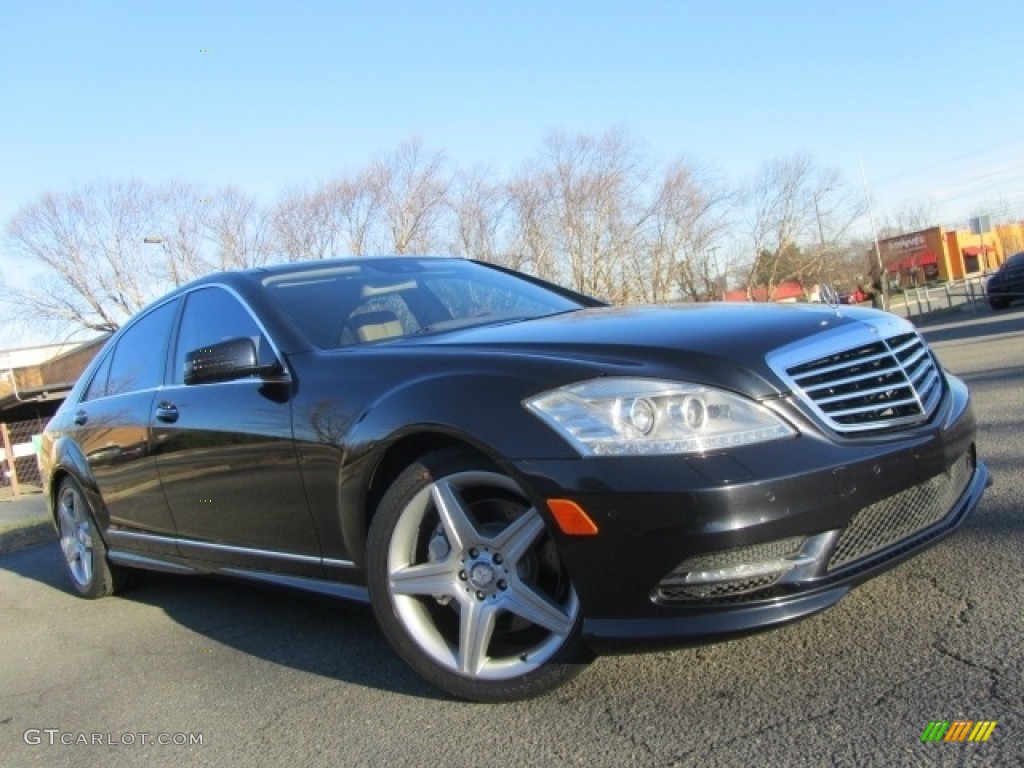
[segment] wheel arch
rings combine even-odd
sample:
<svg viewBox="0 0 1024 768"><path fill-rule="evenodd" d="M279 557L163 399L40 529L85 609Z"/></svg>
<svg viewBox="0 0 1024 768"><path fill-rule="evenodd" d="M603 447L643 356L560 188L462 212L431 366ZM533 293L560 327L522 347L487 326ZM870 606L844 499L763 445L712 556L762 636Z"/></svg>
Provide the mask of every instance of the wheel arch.
<svg viewBox="0 0 1024 768"><path fill-rule="evenodd" d="M109 526L110 517L88 463L76 442L66 436L62 436L55 441L52 451L48 475L45 479L46 497L51 518L55 526L59 525L57 514L58 495L61 485L66 478L71 478L76 482L85 496L97 524L99 534L106 544L106 533Z"/></svg>
<svg viewBox="0 0 1024 768"><path fill-rule="evenodd" d="M382 396L355 420L355 426L347 437L338 470L336 489L343 548L347 556L358 568L366 565L366 543L370 522L383 495L402 471L420 456L448 447L461 447L494 464L501 471L509 474L509 462L522 457L567 457L573 454L572 447L524 409L521 401L539 390L564 383L565 375L541 381L528 371L504 372L489 370L474 370L424 376ZM501 387L503 397L483 399L480 393Z"/></svg>
<svg viewBox="0 0 1024 768"><path fill-rule="evenodd" d="M504 464L497 453L466 435L439 429L435 427L405 433L391 441L374 454L366 471L359 473L362 483L351 478L342 484L341 497L343 515L341 520L346 550L351 554L353 562L361 567L365 566L367 537L371 522L384 495L396 479L408 466L425 455L447 449L461 449L501 468Z"/></svg>

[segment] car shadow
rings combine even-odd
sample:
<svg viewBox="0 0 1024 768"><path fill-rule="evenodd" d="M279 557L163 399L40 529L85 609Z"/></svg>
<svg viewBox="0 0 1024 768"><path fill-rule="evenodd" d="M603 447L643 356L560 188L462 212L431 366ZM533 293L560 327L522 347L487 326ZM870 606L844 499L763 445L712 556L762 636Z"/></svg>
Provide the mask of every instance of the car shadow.
<svg viewBox="0 0 1024 768"><path fill-rule="evenodd" d="M216 576L183 576L147 572L139 585L115 598L159 609L179 625L199 635L212 645L221 645L256 658L329 679L413 697L442 701L456 701L423 681L395 655L379 629L369 607L319 595ZM69 595L76 595L68 582L58 545L44 544L0 557L0 568Z"/></svg>
<svg viewBox="0 0 1024 768"><path fill-rule="evenodd" d="M1008 309L994 311L986 307L980 307L977 315L965 314L953 320L946 318L935 324L917 323L919 330L929 343L966 340L1005 333L1018 333L1024 330L1024 301L1016 303Z"/></svg>

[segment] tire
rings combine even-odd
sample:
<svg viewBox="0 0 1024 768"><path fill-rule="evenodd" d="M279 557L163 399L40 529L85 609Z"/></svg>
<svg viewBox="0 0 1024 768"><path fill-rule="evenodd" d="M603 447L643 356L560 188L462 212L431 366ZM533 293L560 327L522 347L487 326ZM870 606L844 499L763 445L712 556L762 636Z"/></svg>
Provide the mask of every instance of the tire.
<svg viewBox="0 0 1024 768"><path fill-rule="evenodd" d="M116 566L108 562L106 545L100 535L93 512L79 484L69 476L62 480L57 492L56 516L64 562L73 587L81 596L92 599L104 597L124 590L135 584L139 575L137 571Z"/></svg>
<svg viewBox="0 0 1024 768"><path fill-rule="evenodd" d="M997 311L1009 307L1010 301L1006 299L996 299L990 297L989 300L990 306L993 310Z"/></svg>
<svg viewBox="0 0 1024 768"><path fill-rule="evenodd" d="M542 518L513 480L477 455L454 449L429 454L406 468L387 491L370 526L367 557L368 585L372 607L383 631L398 655L428 682L457 697L480 702L514 701L536 696L562 684L583 669L593 658L580 639L581 614L579 601Z"/></svg>

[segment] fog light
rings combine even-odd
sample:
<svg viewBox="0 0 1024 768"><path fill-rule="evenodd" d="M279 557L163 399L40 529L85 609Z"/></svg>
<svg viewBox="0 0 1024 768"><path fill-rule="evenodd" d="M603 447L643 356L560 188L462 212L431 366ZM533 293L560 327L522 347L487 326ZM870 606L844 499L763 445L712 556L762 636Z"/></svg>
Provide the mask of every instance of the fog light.
<svg viewBox="0 0 1024 768"><path fill-rule="evenodd" d="M772 587L789 572L815 562L817 548L806 548L808 539L804 537L793 537L770 542L692 556L679 564L658 583L656 596L664 600L704 600L750 594Z"/></svg>

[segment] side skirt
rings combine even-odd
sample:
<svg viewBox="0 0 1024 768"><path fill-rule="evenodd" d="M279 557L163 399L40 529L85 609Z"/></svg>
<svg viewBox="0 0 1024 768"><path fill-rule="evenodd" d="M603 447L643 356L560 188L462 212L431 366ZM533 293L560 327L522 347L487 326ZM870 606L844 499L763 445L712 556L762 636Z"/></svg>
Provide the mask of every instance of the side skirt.
<svg viewBox="0 0 1024 768"><path fill-rule="evenodd" d="M233 565L223 565L211 562L188 560L172 555L145 553L120 549L109 549L107 558L114 564L123 566L182 575L219 575L264 583L311 592L363 603L369 603L368 590L363 586L346 583L240 567ZM331 569L336 573L342 570L339 562L328 561L323 564L337 566Z"/></svg>

